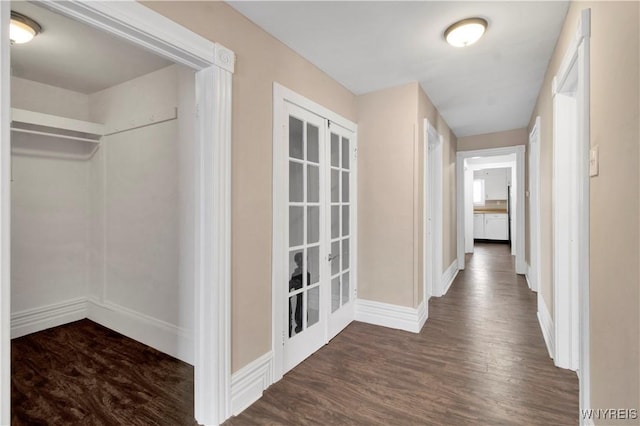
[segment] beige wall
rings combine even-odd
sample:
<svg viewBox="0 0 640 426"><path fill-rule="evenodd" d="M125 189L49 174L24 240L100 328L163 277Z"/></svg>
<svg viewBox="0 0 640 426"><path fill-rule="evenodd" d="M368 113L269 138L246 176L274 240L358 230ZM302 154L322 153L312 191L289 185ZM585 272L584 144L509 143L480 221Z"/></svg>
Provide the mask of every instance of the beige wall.
<svg viewBox="0 0 640 426"><path fill-rule="evenodd" d="M411 83L406 85L362 95L357 98L359 147L358 152L358 218L359 230L358 253L359 279L358 296L364 299L412 307L419 303L414 277L414 241L417 236L414 227L414 171L418 84Z"/></svg>
<svg viewBox="0 0 640 426"><path fill-rule="evenodd" d="M317 68L261 29L223 2L147 2L147 6L210 40L221 43L235 52L237 56L236 70L233 79L232 218L232 371L236 371L271 349L271 248L272 226L272 85L275 81L356 122L355 96Z"/></svg>
<svg viewBox="0 0 640 426"><path fill-rule="evenodd" d="M457 142L457 151L463 151L497 148L520 145L525 145L528 141L528 133L526 128L517 129L473 136L460 137Z"/></svg>
<svg viewBox="0 0 640 426"><path fill-rule="evenodd" d="M416 307L423 301L423 237L424 151L424 118L428 119L443 136L443 271L447 268L456 257L455 188L455 163L456 139L429 99L416 82L359 96L357 100L359 139L359 298L412 307Z"/></svg>
<svg viewBox="0 0 640 426"><path fill-rule="evenodd" d="M590 306L591 408L638 408L640 399L640 361L639 354L640 322L638 310L640 272L636 266L640 263L640 235L638 189L639 127L639 6L637 2L576 2L571 5L560 37L551 61L530 124L531 128L537 115L541 115L541 182L542 278L540 291L549 309L553 313L552 270L552 207L551 196L552 162L552 111L551 82L575 32L580 11L591 7L590 96L590 125L591 145L600 147L600 174L590 180Z"/></svg>

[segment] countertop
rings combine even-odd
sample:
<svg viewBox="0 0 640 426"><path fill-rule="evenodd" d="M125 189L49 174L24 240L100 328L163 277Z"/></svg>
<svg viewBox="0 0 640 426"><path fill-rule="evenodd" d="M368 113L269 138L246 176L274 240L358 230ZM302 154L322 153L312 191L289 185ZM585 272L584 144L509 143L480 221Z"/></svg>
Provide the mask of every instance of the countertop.
<svg viewBox="0 0 640 426"><path fill-rule="evenodd" d="M474 208L474 214L482 214L486 213L493 214L507 214L507 209L505 208Z"/></svg>

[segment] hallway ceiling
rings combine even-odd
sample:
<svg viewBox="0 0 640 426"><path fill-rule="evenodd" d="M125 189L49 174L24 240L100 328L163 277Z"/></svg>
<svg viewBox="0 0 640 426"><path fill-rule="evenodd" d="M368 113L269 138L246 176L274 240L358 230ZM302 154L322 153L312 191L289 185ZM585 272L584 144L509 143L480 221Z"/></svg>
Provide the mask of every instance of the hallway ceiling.
<svg viewBox="0 0 640 426"><path fill-rule="evenodd" d="M92 93L124 82L170 65L171 62L111 35L28 2L24 1L12 1L11 9L28 16L38 22L43 28L43 32L28 43L11 47L11 67L13 76L30 80L86 94Z"/></svg>
<svg viewBox="0 0 640 426"><path fill-rule="evenodd" d="M355 94L362 94L411 82L418 81L456 135L461 137L526 127L528 123L552 53L568 8L567 1L531 2L453 2L435 1L419 2L231 1L230 5L321 69ZM466 48L454 48L445 42L443 32L451 24L461 19L475 16L484 18L490 23L487 32L479 42Z"/></svg>

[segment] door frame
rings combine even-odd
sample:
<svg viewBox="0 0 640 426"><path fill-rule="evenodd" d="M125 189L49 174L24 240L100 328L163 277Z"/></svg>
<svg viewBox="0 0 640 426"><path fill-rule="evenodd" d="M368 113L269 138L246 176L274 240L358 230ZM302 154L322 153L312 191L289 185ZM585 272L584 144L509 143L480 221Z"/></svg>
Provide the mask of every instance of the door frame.
<svg viewBox="0 0 640 426"><path fill-rule="evenodd" d="M457 208L457 250L458 268L463 270L465 266L465 250L466 230L464 206L465 187L464 182L464 161L472 157L497 156L501 155L516 154L516 160L516 246L515 254L516 258L516 273L522 275L526 274L525 248L525 211L524 207L525 183L525 145L517 145L517 146L467 151L458 151L456 155L456 186Z"/></svg>
<svg viewBox="0 0 640 426"><path fill-rule="evenodd" d="M133 0L115 2L97 2L89 1L63 2L43 1L39 5L127 41L176 63L182 64L196 71L196 149L194 161L196 214L195 220L195 328L194 332L195 404L195 419L201 424L219 424L230 416L230 390L231 344L230 340L231 242L230 237L231 215L231 122L232 76L234 71L235 55L232 51L203 37ZM0 105L0 345L0 387L3 391L0 403L0 424L10 424L10 388L10 192L10 94L3 90ZM10 14L10 2L0 2L0 78L3 88L10 88L10 44L8 39Z"/></svg>
<svg viewBox="0 0 640 426"><path fill-rule="evenodd" d="M423 281L425 304L431 296L439 297L443 296L442 269L442 252L443 230L442 222L443 210L443 196L442 157L443 137L429 121L424 119L424 167L423 238Z"/></svg>
<svg viewBox="0 0 640 426"><path fill-rule="evenodd" d="M554 151L553 172L553 222L555 231L563 215L569 215L574 224L570 235L554 233L554 325L555 347L554 362L558 367L574 369L578 371L581 410L590 409L590 321L589 263L590 179L589 172L590 124L590 9L583 9L580 14L574 37L552 82L553 110L553 147ZM571 278L571 286L561 283L556 266L563 262L571 262L575 273ZM568 163L572 166L566 178L569 185L562 185L558 178ZM559 204L568 197L572 198L570 204ZM568 253L557 249L567 246L571 247ZM570 121L576 126L573 130L566 124Z"/></svg>
<svg viewBox="0 0 640 426"><path fill-rule="evenodd" d="M540 206L540 145L541 141L540 130L540 116L537 116L533 127L529 135L529 151L528 155L529 163L528 171L529 179L529 203L530 255L530 264L528 268L527 277L531 290L536 292L538 291L541 272L540 261L541 257Z"/></svg>
<svg viewBox="0 0 640 426"><path fill-rule="evenodd" d="M287 281L287 271L283 270L284 256L289 243L284 240L282 229L288 225L284 220L287 216L285 210L288 203L288 187L284 185L288 168L282 163L288 148L285 143L286 138L282 124L286 118L285 101L294 104L336 124L352 132L355 151L357 157L357 125L351 121L274 81L273 88L273 216L272 237L272 349L273 361L273 383L278 381L284 376L284 345L287 334L287 324L283 322L284 296L282 283ZM352 261L357 259L357 161L353 161L351 172L355 180L353 191L349 194L352 200L351 211L352 250L351 256L353 268L350 275L350 283L352 287L352 299L354 303L357 296L358 275L357 262Z"/></svg>

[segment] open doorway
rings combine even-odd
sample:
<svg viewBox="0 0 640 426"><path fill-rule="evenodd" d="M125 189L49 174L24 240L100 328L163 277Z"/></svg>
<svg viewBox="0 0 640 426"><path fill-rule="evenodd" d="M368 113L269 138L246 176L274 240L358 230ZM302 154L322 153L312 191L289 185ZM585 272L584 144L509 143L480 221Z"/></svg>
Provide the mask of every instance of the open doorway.
<svg viewBox="0 0 640 426"><path fill-rule="evenodd" d="M137 313L134 308L115 310L113 304L92 303L100 298L88 293L93 290L89 285L83 286L88 297L69 298L61 312L57 303L45 305L44 311L23 308L20 315L13 318L9 310L12 285L10 272L11 244L11 210L20 206L12 205L11 158L11 134L19 133L26 138L36 137L56 140L44 151L59 150L55 154L39 152L36 142L23 140L22 155L26 156L26 151L41 160L86 161L97 157L103 138L111 136L122 137L127 133L163 125L172 126L179 122L180 105L140 116L130 115L122 122L96 123L90 114L82 119L70 118L62 114L26 110L21 108L13 115L10 102L11 77L10 73L9 24L12 3L4 2L0 4L0 26L3 30L0 34L0 73L3 89L0 99L1 169L0 179L1 199L1 231L2 269L1 280L0 329L2 337L0 359L0 383L4 391L1 396L0 422L7 425L10 421L11 404L9 394L11 365L9 355L11 324L19 326L22 332L29 332L29 326L48 327L62 316L102 315L111 318L113 329L125 328L132 318L136 324L127 331L138 340L160 341L158 349L167 353L173 348L176 356L187 357L191 353L195 367L195 418L202 423L219 423L229 416L230 408L229 280L230 260L230 243L228 230L230 219L230 123L231 80L234 58L233 52L207 40L133 1L114 3L68 2L42 3L45 8L109 33L125 44L143 46L145 51L153 52L171 63L185 65L190 76L192 95L187 103L193 112L191 123L184 128L192 134L193 155L187 156L192 163L184 177L194 183L191 188L192 206L178 195L178 209L192 210L193 214L185 215L184 227L193 227L191 237L194 243L185 242L193 257L192 286L194 297L185 296L184 300L192 302L192 309L183 309L187 316L192 318L192 335L180 334L180 327L151 315ZM91 244L93 234L103 235L104 246L109 247L109 239L115 235L127 238L120 228L107 233L82 223L82 219L97 219L91 215L92 207L100 204L101 196L120 187L125 196L118 200L119 206L134 205L140 192L126 184L136 176L135 172L143 173L155 168L167 172L171 167L161 167L150 159L151 167L137 169L134 173L119 175L116 171L110 175L104 166L117 157L107 148L103 163L93 175L87 171L81 180L88 189L89 197L75 197L83 200L86 214L75 215L67 222L77 221L78 227L86 229L85 237L91 247L102 244ZM108 111L114 112L113 118L119 114L116 97L124 110L132 111L137 103L150 105L154 100L163 105L165 91L161 89L159 99L148 99L141 90L131 94L127 89L95 102L102 105L94 109L96 115L110 116ZM144 222L146 214L156 219L164 214L171 221L182 223L171 209L153 216L156 212L143 208L125 209L119 213L138 217L139 228L133 230L139 238L167 237L175 227L164 229L153 235L147 229L154 221ZM122 268L106 268L107 261L100 261L100 255L88 250L81 257L85 260L84 280L86 284L96 276L121 278ZM181 240L177 247L163 241L138 251L129 259L120 258L121 265L128 262L132 266L137 260L156 259L151 254L165 255L161 250L182 250ZM155 202L169 194L175 195L174 187L182 185L181 175L177 166L179 179L165 179L166 191L145 193L139 198ZM84 102L69 101L63 95L29 100L38 103L46 99L50 107L75 108ZM176 261L157 269L149 282L129 280L137 285L161 282L164 268L175 267ZM128 299L116 291L106 291L103 296L120 295L120 305L146 303L140 297ZM120 156L125 160L135 160L148 154L152 149L131 149L132 156ZM68 256L56 265L71 271L70 264L78 260ZM90 265L95 262L104 264L101 271L92 276ZM113 186L97 184L97 191L91 191L94 181L117 182ZM131 228L130 218L110 223L116 227L124 223ZM66 210L55 210L45 221L57 215L65 216ZM150 72L160 74L177 65L170 65ZM156 295L153 288L144 294L149 299L167 294ZM109 207L102 212L106 218L114 213L107 211L115 204L108 200ZM43 174L60 168L52 167L34 170ZM72 48L82 40L73 38L67 42ZM170 305L160 304L154 308L156 313ZM173 160L182 166L179 150ZM42 239L43 245L51 245L51 239ZM143 141L151 144L156 138L152 136ZM129 251L136 248L135 244L125 245ZM124 61L118 64L127 69L128 62ZM31 292L36 299L44 294ZM197 118L195 98L199 99ZM75 183L73 179L67 179L71 187ZM181 344L185 340L191 339L191 344ZM162 151L165 161L170 156ZM43 28L42 40L48 29ZM126 282L119 290L127 289ZM9 131L12 117L11 127L19 131ZM90 65L90 54L85 65ZM162 131L159 138L167 136ZM107 222L98 218L95 222ZM95 321L107 321L103 317ZM123 168L131 171L136 167ZM140 272L134 267L133 274ZM59 189L51 183L54 191ZM185 265L185 274L190 269ZM102 228L109 229L109 223ZM73 143L79 144L70 148Z"/></svg>
<svg viewBox="0 0 640 426"><path fill-rule="evenodd" d="M457 152L457 173L458 219L458 261L460 269L464 269L465 253L473 253L475 242L493 242L509 244L511 256L515 256L515 269L517 274L523 274L527 271L524 256L524 145L504 148Z"/></svg>
<svg viewBox="0 0 640 426"><path fill-rule="evenodd" d="M467 252L473 252L474 246L478 243L488 243L507 244L512 248L511 253L515 255L515 245L516 237L513 226L516 210L515 203L512 203L514 195L512 191L513 185L516 181L515 174L515 154L504 156L476 157L465 160L466 167L471 174L472 182L472 206L465 205L465 210L472 210L473 218L470 229L466 228L466 232L471 233L467 238L471 247Z"/></svg>
<svg viewBox="0 0 640 426"><path fill-rule="evenodd" d="M195 72L35 4L20 2L12 4L12 10L36 21L46 30L30 43L11 45L11 97L12 115L11 260L12 410L14 420L32 424L45 417L71 422L80 421L70 414L89 411L83 403L114 386L114 393L126 398L130 389L154 386L140 378L127 382L126 365L137 364L139 369L164 367L179 393L148 396L162 399L180 421L193 417L194 307L194 194ZM51 393L66 400L64 412L51 412ZM117 416L117 411L107 406L101 417ZM31 382L40 378L47 380L36 387ZM100 415L99 405L92 407L92 415ZM105 330L97 323L130 339ZM147 346L133 345L130 338ZM66 374L70 368L78 374Z"/></svg>

